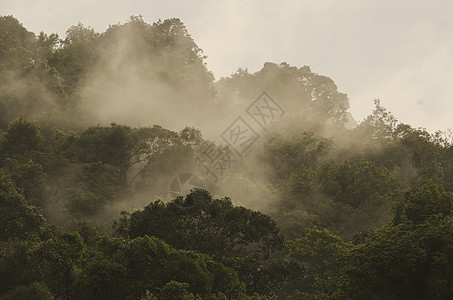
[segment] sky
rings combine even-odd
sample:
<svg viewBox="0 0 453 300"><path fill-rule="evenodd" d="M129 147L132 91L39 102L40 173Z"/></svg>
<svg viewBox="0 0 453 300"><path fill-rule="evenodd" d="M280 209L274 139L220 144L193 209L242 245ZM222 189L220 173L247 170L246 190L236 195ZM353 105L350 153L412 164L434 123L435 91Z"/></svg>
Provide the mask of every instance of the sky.
<svg viewBox="0 0 453 300"><path fill-rule="evenodd" d="M308 65L313 72L330 77L336 82L339 91L347 94L351 105L350 110L356 120L360 121L372 112L374 99L379 98L384 106L401 122L426 129L431 132L453 128L453 0L412 1L402 0L282 0L278 1L258 0L226 0L222 1L206 0L132 0L128 1L108 0L0 0L0 15L14 15L30 32L58 33L62 38L70 26L81 23L103 33L111 24L126 22L131 15L142 15L146 22L152 23L158 20L175 17L180 18L195 41L208 57L206 61L208 69L214 73L216 79L230 75L240 68L247 68L251 73L260 70L265 62L284 63L299 67Z"/></svg>

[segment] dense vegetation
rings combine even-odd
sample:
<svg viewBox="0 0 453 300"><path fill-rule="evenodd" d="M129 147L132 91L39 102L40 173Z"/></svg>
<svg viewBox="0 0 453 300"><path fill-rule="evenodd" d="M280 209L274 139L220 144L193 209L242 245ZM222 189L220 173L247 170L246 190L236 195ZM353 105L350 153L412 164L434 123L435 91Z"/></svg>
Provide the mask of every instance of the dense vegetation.
<svg viewBox="0 0 453 300"><path fill-rule="evenodd" d="M453 148L449 133L430 133L400 122L376 100L373 112L356 126L348 111L348 96L339 92L332 79L314 73L306 66L298 68L287 64L265 63L260 71L253 73L240 69L229 77L215 81L204 62L205 57L180 20L172 19L147 24L138 16L123 24L116 24L102 34L80 24L68 29L66 37L30 33L13 16L2 16L0 24L0 299L274 299L453 299ZM234 148L205 138L206 134L222 134L224 122L232 122L264 90L286 111L284 117L270 124L242 156L235 153ZM215 180L198 160L206 151L228 154L229 168ZM170 183L177 175L197 174L200 182L188 194L168 195Z"/></svg>

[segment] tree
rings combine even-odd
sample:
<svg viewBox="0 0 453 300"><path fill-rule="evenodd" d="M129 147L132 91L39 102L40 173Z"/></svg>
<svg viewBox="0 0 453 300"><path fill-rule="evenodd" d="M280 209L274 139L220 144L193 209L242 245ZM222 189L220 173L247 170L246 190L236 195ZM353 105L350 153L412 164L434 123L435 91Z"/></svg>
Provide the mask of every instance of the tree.
<svg viewBox="0 0 453 300"><path fill-rule="evenodd" d="M15 186L19 189L21 194L23 194L28 203L29 204L38 206L43 207L44 201L45 183L46 175L41 165L30 160L26 163L21 163L14 159L7 158L4 162L6 168L11 178L15 184Z"/></svg>
<svg viewBox="0 0 453 300"><path fill-rule="evenodd" d="M148 124L151 115L154 123L167 126L174 125L167 117L169 112L177 116L180 123L201 125L206 123L206 114L213 105L215 93L213 84L214 76L208 71L204 62L205 57L200 49L192 39L185 26L179 19L174 18L147 24L141 16L132 16L128 22L111 26L99 37L99 41L96 47L96 59L86 76L82 90L84 95L80 102L86 113L92 119L98 120L102 123L114 120L121 123L128 122L133 119L135 123ZM193 111L189 119L186 113L189 110ZM125 106L124 99L129 99ZM111 107L122 108L112 110Z"/></svg>
<svg viewBox="0 0 453 300"><path fill-rule="evenodd" d="M175 142L178 136L177 133L163 128L159 126L140 128L134 128L124 125L111 124L111 127L101 127L99 126L91 127L84 131L76 141L76 155L79 161L92 163L93 162L102 162L117 167L121 185L124 189L130 187L138 176L146 170L140 164L146 165L147 160L152 156L160 153ZM135 166L138 170L131 174Z"/></svg>
<svg viewBox="0 0 453 300"><path fill-rule="evenodd" d="M23 240L15 238L7 241L0 241L0 295L3 295L11 291L20 286L24 287L32 283L38 279L31 264L27 259L27 251L36 244L36 239Z"/></svg>
<svg viewBox="0 0 453 300"><path fill-rule="evenodd" d="M116 234L133 238L146 235L152 235L162 239L177 249L197 250L210 256L229 267L233 268L238 272L240 279L246 282L249 289L248 292L272 293L288 280L292 272L299 272L298 266L291 265L291 261L285 260L275 260L271 255L276 253L283 248L283 238L275 222L267 215L241 207L235 207L228 198L220 199L213 199L209 193L203 190L194 190L185 199L179 197L168 203L158 201L151 203L142 210L126 215L116 223ZM277 261L281 265L287 266L289 270L285 271L276 267ZM260 282L259 278L267 278L266 281Z"/></svg>
<svg viewBox="0 0 453 300"><path fill-rule="evenodd" d="M389 204L396 202L400 193L400 185L397 179L393 177L391 173L386 169L371 162L362 162L360 165L350 161L344 161L339 167L333 167L326 165L320 168L319 176L323 189L329 196L333 197L334 201L357 208L363 205L374 203L379 206Z"/></svg>
<svg viewBox="0 0 453 300"><path fill-rule="evenodd" d="M228 297L237 298L244 290L244 284L238 280L238 276L233 269L225 267L208 256L195 252L174 249L158 238L146 236L131 239L111 239L107 237L102 237L96 247L96 256L76 281L77 293L81 299L106 299L110 296L114 299L123 299L127 297L138 299L147 293L157 294L163 297L169 294L182 292L207 297L222 293ZM115 286L116 282L120 286ZM117 291L116 295L113 291Z"/></svg>
<svg viewBox="0 0 453 300"><path fill-rule="evenodd" d="M29 285L25 286L19 286L5 295L2 295L2 299L5 300L26 299L33 300L54 300L55 298L51 292L46 285L38 282L34 282Z"/></svg>
<svg viewBox="0 0 453 300"><path fill-rule="evenodd" d="M451 207L453 200L451 193L444 192L442 187L433 183L429 183L420 188L415 188L406 194L404 204L392 223L375 232L372 232L357 239L356 244L347 257L347 263L344 269L344 291L349 299L361 299L365 297L369 299L450 299L453 294L453 274L452 270L453 262L453 221Z"/></svg>
<svg viewBox="0 0 453 300"><path fill-rule="evenodd" d="M396 130L398 125L397 119L381 105L379 98L374 100L375 107L373 111L364 121L360 123L356 130L365 138L372 140L376 140L391 139L395 137Z"/></svg>
<svg viewBox="0 0 453 300"><path fill-rule="evenodd" d="M314 131L318 133L322 132L324 127L343 127L347 120L347 111L349 107L349 101L346 94L340 93L332 79L312 72L309 66L295 67L283 62L279 64L266 62L261 70L252 74L246 70L240 69L229 77L220 79L216 84L218 95L218 103L223 107L229 107L246 103L250 103L265 90L285 110L285 124L291 124L287 126L280 124L285 131L293 134L298 131L305 130Z"/></svg>
<svg viewBox="0 0 453 300"><path fill-rule="evenodd" d="M301 136L297 135L291 139L287 139L281 136L277 135L266 141L263 146L264 150L263 156L263 160L270 166L273 173L273 177L279 179L287 179L291 174L291 173L302 165L306 167L316 167L319 159L329 151L332 146L332 141L315 135L314 133L308 132L304 132Z"/></svg>
<svg viewBox="0 0 453 300"><path fill-rule="evenodd" d="M300 280L302 284L302 292L295 292L301 296L313 299L333 299L339 296L341 285L341 271L345 264L345 259L348 248L348 245L342 241L340 237L325 229L311 228L304 237L288 241L288 247L292 255L307 265L307 277Z"/></svg>
<svg viewBox="0 0 453 300"><path fill-rule="evenodd" d="M91 27L85 27L80 23L77 25L71 26L66 32L66 38L61 42L61 46L59 47L49 55L49 65L56 69L63 79L64 90L70 95L74 93L81 81L95 62L97 57L97 45L99 41L100 34L96 32Z"/></svg>
<svg viewBox="0 0 453 300"><path fill-rule="evenodd" d="M76 274L82 265L82 257L85 247L81 238L78 233L57 232L55 236L37 245L28 251L28 255L30 260L43 281L47 283L48 286L55 295L67 299L71 299L73 282Z"/></svg>
<svg viewBox="0 0 453 300"><path fill-rule="evenodd" d="M38 208L28 205L25 199L17 190L9 176L4 170L0 169L0 218L2 221L0 225L0 240L5 241L12 238L28 239L38 235L44 230L45 220Z"/></svg>
<svg viewBox="0 0 453 300"><path fill-rule="evenodd" d="M453 193L449 192L445 192L442 186L431 181L420 188L414 188L406 193L404 202L395 219L397 223L404 221L409 221L416 225L425 223L449 216L453 215Z"/></svg>
<svg viewBox="0 0 453 300"><path fill-rule="evenodd" d="M80 275L75 279L74 286L76 299L106 299L104 300L113 299L123 299L127 296L126 275L126 268L121 264L106 260L92 261L85 267L81 275Z"/></svg>
<svg viewBox="0 0 453 300"><path fill-rule="evenodd" d="M37 122L33 121L27 119L22 116L13 121L9 124L8 128L3 140L3 149L7 155L20 155L24 154L29 151L38 151L43 149L43 140L40 132L40 128Z"/></svg>
<svg viewBox="0 0 453 300"><path fill-rule="evenodd" d="M232 203L228 198L220 199L213 199L209 193L203 190L195 190L184 199L180 197L167 204L157 201L150 204L142 210L131 214L128 221L128 233L130 237L142 236L146 234L156 236L165 240L174 247L192 250L198 250L215 258L234 257L241 253L256 253L264 257L268 257L270 252L283 248L283 239L274 221L264 214L241 207L234 207ZM169 227L163 229L158 223L166 219ZM127 220L123 220L123 225ZM116 229L120 232L121 228Z"/></svg>
<svg viewBox="0 0 453 300"><path fill-rule="evenodd" d="M327 228L347 239L351 238L358 231L377 229L390 221L394 214L393 207L402 201L403 190L400 183L387 169L368 161L357 163L350 161L345 161L339 165L325 164L317 168L313 168L302 165L294 170L287 180L277 182L276 185L281 192L281 199L272 215L278 220L279 225L286 237L294 238L307 233L305 228L316 226Z"/></svg>
<svg viewBox="0 0 453 300"><path fill-rule="evenodd" d="M400 144L405 148L418 172L417 173L417 180L416 184L420 186L429 182L429 180L433 180L439 183L442 183L444 176L444 169L448 164L443 165L441 156L443 146L435 142L434 137L424 130L417 130L409 127L401 129L399 133L400 139Z"/></svg>
<svg viewBox="0 0 453 300"><path fill-rule="evenodd" d="M417 239L413 232L403 231L396 227L387 226L372 235L365 243L357 245L350 254L348 258L348 263L345 269L345 279L344 281L346 293L350 299L363 299L364 296L368 299L425 299L421 279L422 276L420 267L426 264L426 254L417 242Z"/></svg>
<svg viewBox="0 0 453 300"><path fill-rule="evenodd" d="M121 182L116 168L110 165L99 163L91 163L89 164L79 164L73 167L72 172L72 178L64 187L62 198L64 207L68 210L73 217L80 218L92 216L100 212L102 208L106 205L119 199L122 194Z"/></svg>
<svg viewBox="0 0 453 300"><path fill-rule="evenodd" d="M159 295L159 299L166 300L180 299L183 300L194 300L196 299L194 295L188 290L189 286L190 285L186 283L182 283L175 281L171 281L164 285L165 286L161 288Z"/></svg>
<svg viewBox="0 0 453 300"><path fill-rule="evenodd" d="M184 24L177 18L172 18L160 22L160 20L152 25L154 36L153 45L159 53L164 54L165 63L169 68L160 72L160 76L172 83L177 85L178 89L183 90L189 94L189 97L200 103L206 103L214 97L215 93L212 82L214 78L212 73L208 72L206 66L203 61L206 57L203 52L194 41L188 32ZM197 76L188 76L185 74L197 74ZM167 71L172 69L172 73Z"/></svg>
<svg viewBox="0 0 453 300"><path fill-rule="evenodd" d="M35 37L34 34L26 30L19 21L12 16L1 16L0 19L1 26L0 35L1 36L0 43L0 63L3 69L10 69L23 68L30 63L29 61L32 57L30 51L33 47Z"/></svg>
<svg viewBox="0 0 453 300"><path fill-rule="evenodd" d="M2 84L0 87L0 128L5 129L8 123L18 116L19 114L23 114L28 117L35 116L39 113L49 110L55 107L55 101L60 95L60 81L57 73L49 67L45 58L41 56L40 46L34 33L27 31L18 20L11 16L0 16L0 81Z"/></svg>

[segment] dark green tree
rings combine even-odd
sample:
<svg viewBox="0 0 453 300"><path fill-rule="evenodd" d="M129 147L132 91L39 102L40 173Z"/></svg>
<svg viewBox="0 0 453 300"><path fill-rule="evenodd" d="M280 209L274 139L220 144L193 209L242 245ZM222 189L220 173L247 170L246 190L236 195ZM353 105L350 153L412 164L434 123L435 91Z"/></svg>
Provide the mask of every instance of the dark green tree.
<svg viewBox="0 0 453 300"><path fill-rule="evenodd" d="M362 205L371 204L381 205L390 204L397 201L400 194L400 185L397 179L386 169L371 162L362 162L360 165L350 161L346 161L337 167L326 165L320 168L319 177L324 191L337 202L357 208Z"/></svg>
<svg viewBox="0 0 453 300"><path fill-rule="evenodd" d="M13 121L8 125L8 129L3 138L3 143L2 147L4 152L8 155L21 155L27 152L32 151L38 151L43 150L43 140L41 135L40 130L39 124L35 121L29 120L21 115L19 118Z"/></svg>
<svg viewBox="0 0 453 300"><path fill-rule="evenodd" d="M149 237L145 235L131 240L103 238L97 244L95 261L89 264L76 280L76 294L82 299L121 299L128 298L137 299L145 295L147 291L156 294L170 292L171 281L176 281L183 284L189 293L206 297L222 293L228 297L238 297L244 290L244 284L238 280L238 276L233 269L227 268L205 255L195 252L173 249L161 240L155 237Z"/></svg>
<svg viewBox="0 0 453 300"><path fill-rule="evenodd" d="M109 127L102 127L98 126L89 128L82 133L75 142L75 153L78 160L82 162L100 162L114 166L117 168L121 186L124 188L130 187L137 177L146 171L141 164L145 164L153 155L157 155L176 142L178 135L177 133L158 126L139 128L131 128L130 126L113 124ZM135 166L137 170L133 170Z"/></svg>
<svg viewBox="0 0 453 300"><path fill-rule="evenodd" d="M0 225L0 240L5 241L12 238L28 239L38 235L44 230L45 220L40 210L34 206L30 206L21 194L17 190L9 176L4 170L0 169L0 218L2 221Z"/></svg>
<svg viewBox="0 0 453 300"><path fill-rule="evenodd" d="M306 167L310 167L315 168L322 157L328 153L332 146L332 141L321 137L309 132L305 132L301 135L297 135L289 139L283 137L278 135L271 138L265 142L263 146L264 152L262 156L265 163L269 165L275 179L288 179L291 174L302 165Z"/></svg>
<svg viewBox="0 0 453 300"><path fill-rule="evenodd" d="M61 297L64 299L71 299L72 295L72 289L75 277L82 265L82 256L85 250L85 247L81 238L78 233L56 232L55 236L35 246L28 251L29 258L41 280L45 282L55 296Z"/></svg>
<svg viewBox="0 0 453 300"><path fill-rule="evenodd" d="M55 299L52 293L46 285L42 283L38 282L34 282L26 286L18 286L13 290L6 294L1 296L1 299L6 300L26 299L33 300L51 300Z"/></svg>
<svg viewBox="0 0 453 300"><path fill-rule="evenodd" d="M126 273L126 268L121 264L106 260L92 261L86 266L81 275L76 278L74 285L76 299L123 299L127 296Z"/></svg>
<svg viewBox="0 0 453 300"><path fill-rule="evenodd" d="M344 269L344 291L349 299L412 299L450 299L453 294L453 272L451 272L453 263L453 222L451 209L453 201L453 194L443 191L442 187L433 183L429 183L420 188L416 188L407 193L404 204L393 223L373 233L365 235L358 239L355 246L348 255L347 264Z"/></svg>
<svg viewBox="0 0 453 300"><path fill-rule="evenodd" d="M75 93L78 86L96 60L97 56L97 46L100 34L96 32L92 28L83 26L83 24L79 23L77 25L71 26L66 32L66 38L61 41L61 46L48 54L49 65L56 69L62 78L63 80L63 87L69 95ZM42 42L44 45L50 38L52 42L56 36L51 36Z"/></svg>
<svg viewBox="0 0 453 300"><path fill-rule="evenodd" d="M300 280L301 288L294 294L303 299L336 299L340 294L342 281L341 272L345 264L345 260L348 249L348 245L342 241L340 237L325 229L312 228L308 230L307 234L303 237L288 241L288 247L292 255L302 262L307 266L307 276Z"/></svg>
<svg viewBox="0 0 453 300"><path fill-rule="evenodd" d="M44 204L45 184L46 175L41 165L34 162L30 160L26 163L21 163L14 159L7 158L4 162L6 168L11 178L15 184L15 186L19 189L21 194L23 194L28 203L29 204L38 206L43 208Z"/></svg>
<svg viewBox="0 0 453 300"><path fill-rule="evenodd" d="M33 117L40 113L53 109L57 100L61 95L61 84L58 74L51 69L47 63L46 58L41 56L40 45L34 33L28 31L12 16L0 16L0 82L3 82L0 86L0 128L6 129L8 123L21 114L29 117Z"/></svg>
<svg viewBox="0 0 453 300"><path fill-rule="evenodd" d="M4 295L18 287L23 287L32 283L38 279L31 264L28 260L27 251L36 244L36 240L21 240L16 238L0 242L0 295Z"/></svg>
<svg viewBox="0 0 453 300"><path fill-rule="evenodd" d="M347 95L339 92L333 80L328 77L313 73L308 66L299 67L291 66L284 62L278 64L270 62L266 62L261 70L252 74L241 68L235 73L228 77L220 79L216 84L218 93L218 104L223 107L231 107L238 104L252 103L264 90L285 109L285 125L281 124L288 132L294 133L304 130L319 132L325 127L334 126L343 127L348 121L348 114L349 102Z"/></svg>
<svg viewBox="0 0 453 300"><path fill-rule="evenodd" d="M291 261L283 259L275 260L272 255L283 249L284 240L275 222L267 215L241 207L235 207L228 198L220 199L213 199L211 195L203 190L195 190L185 198L180 197L168 203L157 201L150 204L142 210L125 216L117 223L115 231L117 235L128 236L132 238L145 235L153 235L164 240L172 246L179 249L196 250L209 255L228 266L237 270L241 280L247 283L249 293L258 292L264 294L274 292L288 280L292 272L301 272L296 265L291 265ZM278 269L277 264L287 266L288 270Z"/></svg>

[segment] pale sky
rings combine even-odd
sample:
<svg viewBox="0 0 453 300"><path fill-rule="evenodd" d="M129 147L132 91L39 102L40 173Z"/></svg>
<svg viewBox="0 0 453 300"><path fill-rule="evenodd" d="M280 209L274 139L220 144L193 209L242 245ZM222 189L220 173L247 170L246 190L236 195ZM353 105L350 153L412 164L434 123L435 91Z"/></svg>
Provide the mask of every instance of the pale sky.
<svg viewBox="0 0 453 300"><path fill-rule="evenodd" d="M222 1L182 0L165 1L141 0L122 1L114 0L77 0L0 0L0 15L13 15L31 32L57 33L63 38L67 28L80 22L100 32L105 31L109 24L124 23L132 15L142 15L146 22L152 23L160 19L176 17L181 19L196 42L208 57L206 63L217 79L231 74L241 67L253 72L262 68L264 62L285 62L298 67L309 65L313 72L331 77L338 86L338 90L348 95L351 105L350 111L359 122L372 111L374 98L381 98L381 104L393 113L398 120L416 127L423 127L432 132L439 129L453 128L453 0L412 1L402 0L292 0L269 1L265 0L226 0Z"/></svg>

